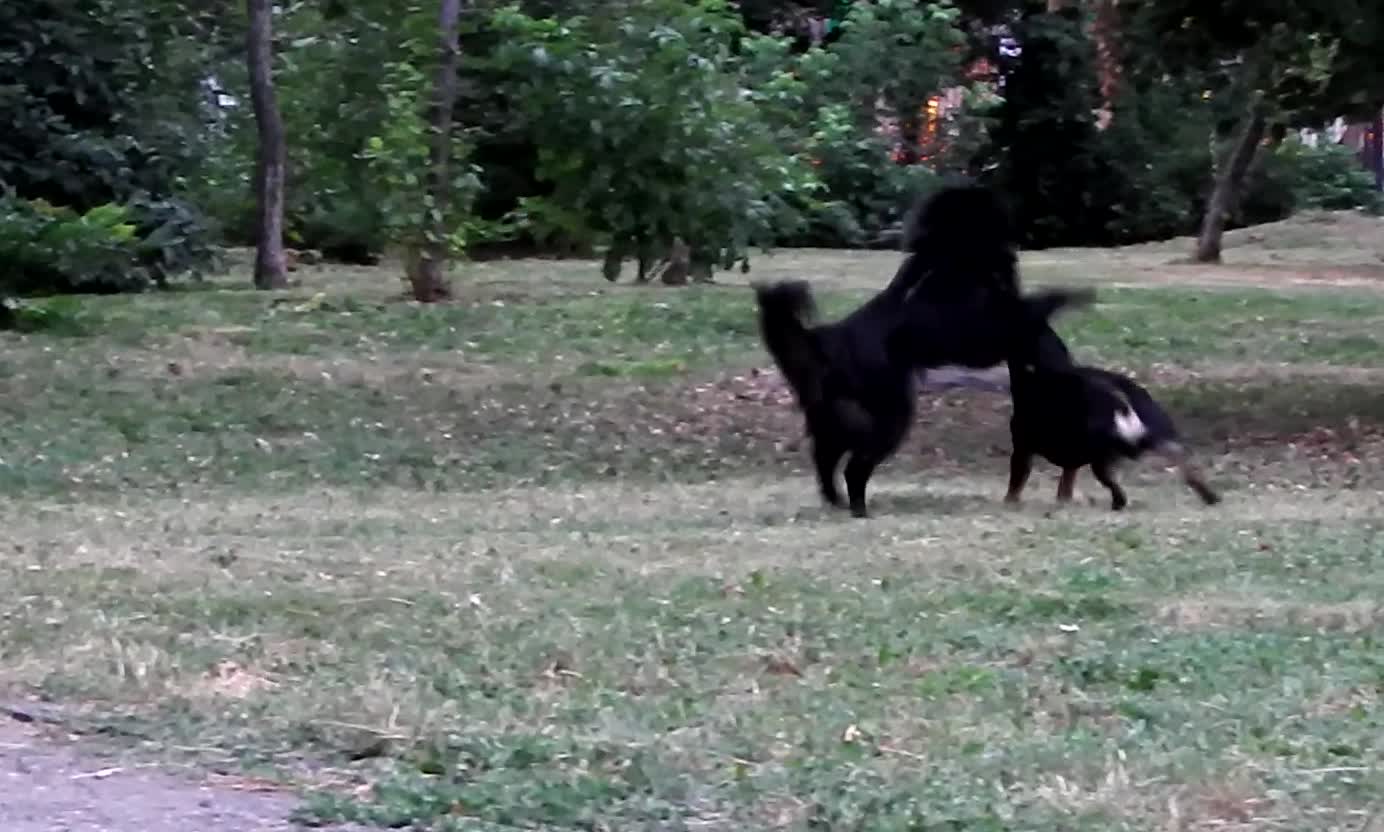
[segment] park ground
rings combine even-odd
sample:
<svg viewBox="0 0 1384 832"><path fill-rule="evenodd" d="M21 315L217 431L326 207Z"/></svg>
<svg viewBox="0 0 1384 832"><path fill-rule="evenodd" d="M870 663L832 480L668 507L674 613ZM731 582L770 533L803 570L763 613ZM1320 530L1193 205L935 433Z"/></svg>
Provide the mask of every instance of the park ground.
<svg viewBox="0 0 1384 832"><path fill-rule="evenodd" d="M471 263L458 270L459 301L430 309L403 302L392 269L304 268L299 288L274 294L247 291L243 260L206 288L147 296L55 300L31 333L0 336L0 628L0 696L30 722L23 743L52 743L50 755L98 749L130 766L167 765L301 791L301 819L456 829L1384 830L1384 600L1384 339L1384 223L1341 213L1232 232L1224 267L1185 265L1186 240L1110 251L1042 251L1024 256L1028 284L1094 283L1101 303L1059 323L1080 359L1133 371L1170 406L1226 502L1208 510L1152 459L1125 471L1133 505L1117 516L1088 475L1077 506L1054 506L1055 471L1040 466L1021 509L1003 507L1009 402L1002 391L963 387L925 393L911 441L876 477L868 522L822 509L805 466L799 419L758 343L747 278L809 277L834 315L892 275L897 253L793 251L755 258L754 273L687 290L606 284L589 261Z"/></svg>

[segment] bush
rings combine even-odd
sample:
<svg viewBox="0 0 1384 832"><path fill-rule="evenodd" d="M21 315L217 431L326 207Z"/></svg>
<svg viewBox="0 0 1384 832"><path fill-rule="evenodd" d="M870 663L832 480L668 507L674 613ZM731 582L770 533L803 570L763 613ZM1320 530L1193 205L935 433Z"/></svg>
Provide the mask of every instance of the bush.
<svg viewBox="0 0 1384 832"><path fill-rule="evenodd" d="M818 114L809 151L823 188L819 198L807 200L802 209L806 219L802 230L779 241L785 245L836 247L852 247L868 245L902 220L903 215L917 195L933 187L938 177L932 169L922 164L900 165L891 159L892 141L885 137L859 129L845 105L823 107Z"/></svg>
<svg viewBox="0 0 1384 832"><path fill-rule="evenodd" d="M206 133L196 114L183 111L198 89L191 76L168 70L172 59L158 48L172 35L159 7L102 0L80 4L57 4L35 0L0 2L0 62L7 70L4 88L6 131L0 134L0 181L7 195L0 199L3 250L10 255L0 285L9 292L120 291L164 282L173 274L205 265L212 255L209 233L200 214L173 197L185 175L196 171L198 137Z"/></svg>
<svg viewBox="0 0 1384 832"><path fill-rule="evenodd" d="M518 107L538 145L537 177L552 190L550 195L523 200L520 218L534 231L561 239L608 245L605 275L616 280L623 260L635 256L644 264L659 259L677 237L690 247L690 262L699 277L709 277L712 268L742 262L750 246L771 244L784 225L797 218L787 200L816 186L809 166L783 134L772 114L800 106L803 84L781 69L751 83L746 64L755 63L766 43L745 33L739 19L721 0L640 0L626 4L619 17L589 16L558 20L533 18L510 6L491 18L505 45L495 55L498 68L514 81L507 95Z"/></svg>
<svg viewBox="0 0 1384 832"><path fill-rule="evenodd" d="M796 200L805 220L803 229L779 241L791 245L850 246L869 245L898 223L918 194L933 187L938 177L934 166L944 166L953 157L968 156L971 129L979 124L976 108L969 106L959 114L949 114L925 160L918 158L925 128L919 115L930 97L948 87L968 85L961 70L965 35L958 10L950 2L918 3L908 0L852 4L842 24L842 34L828 49L812 48L787 65L805 84L804 105L788 115L787 124L799 132L805 109L810 115L810 133L806 148L822 187L817 193ZM878 132L881 112L888 114L900 128L896 138ZM895 150L902 150L904 164L895 161Z"/></svg>
<svg viewBox="0 0 1384 832"><path fill-rule="evenodd" d="M220 260L220 252L207 219L199 210L184 200L176 198L159 199L146 194L138 194L126 203L129 219L136 228L138 263L145 275L132 277L131 288L138 288L141 281L146 280L164 288L171 279L180 275L197 274Z"/></svg>
<svg viewBox="0 0 1384 832"><path fill-rule="evenodd" d="M1100 130L1095 111L1100 102L1095 50L1078 14L1070 10L1050 14L1040 6L1031 6L1015 33L1025 46L1019 57L1002 60L1006 96L988 154L995 161L994 180L1011 196L1025 247L1125 245L1195 233L1202 217L1213 170L1208 128L1214 121L1211 105L1202 95L1203 86L1196 78L1174 79L1159 66L1141 64L1132 49L1109 125Z"/></svg>
<svg viewBox="0 0 1384 832"><path fill-rule="evenodd" d="M1291 136L1264 158L1247 188L1238 219L1247 224L1278 220L1300 210L1364 210L1373 214L1384 210L1384 200L1376 189L1373 174L1362 165L1354 152L1344 146L1330 144L1312 147Z"/></svg>
<svg viewBox="0 0 1384 832"><path fill-rule="evenodd" d="M1170 238L1195 232L1204 209L1205 195L1210 186L1211 154L1206 134L1205 103L1194 84L1162 83L1139 89L1128 89L1115 105L1111 124L1094 138L1093 150L1102 171L1103 188L1096 193L1102 222L1095 244L1119 245Z"/></svg>
<svg viewBox="0 0 1384 832"><path fill-rule="evenodd" d="M1096 85L1094 47L1083 32L1079 14L1071 9L1050 13L1031 5L1015 28L1015 37L1024 45L1020 56L1000 61L1004 77L1004 100L989 150L998 163L993 175L1001 189L1010 197L1024 246L1033 248L1105 243L1113 195L1127 190L1103 145L1094 112L1100 101Z"/></svg>
<svg viewBox="0 0 1384 832"><path fill-rule="evenodd" d="M141 242L129 208L109 203L94 207L83 214L39 200L25 201L8 195L0 200L0 263L4 264L0 277L0 297L29 296L83 291L114 292L143 288L149 281L149 271L139 265Z"/></svg>

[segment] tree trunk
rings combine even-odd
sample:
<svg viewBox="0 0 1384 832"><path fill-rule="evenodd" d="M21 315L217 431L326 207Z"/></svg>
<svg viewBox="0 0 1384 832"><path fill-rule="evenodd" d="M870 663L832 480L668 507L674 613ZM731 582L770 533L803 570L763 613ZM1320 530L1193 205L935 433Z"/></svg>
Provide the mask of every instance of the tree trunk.
<svg viewBox="0 0 1384 832"><path fill-rule="evenodd" d="M409 275L415 300L425 303L441 301L452 296L445 273L449 258L447 216L451 213L445 209L451 198L450 170L454 103L458 92L458 75L460 59L459 38L459 22L462 0L441 0L439 23L441 57L438 66L429 121L433 133L427 184L427 193L430 201L424 223L426 233L421 244L417 266Z"/></svg>
<svg viewBox="0 0 1384 832"><path fill-rule="evenodd" d="M1257 96L1250 108L1242 131L1218 172L1203 221L1194 256L1196 263L1220 263L1222 239L1230 210L1237 200L1248 170L1265 135L1268 122L1262 102Z"/></svg>
<svg viewBox="0 0 1384 832"><path fill-rule="evenodd" d="M1384 190L1384 109L1376 110L1373 126L1372 159L1372 169L1374 173L1376 190Z"/></svg>
<svg viewBox="0 0 1384 832"><path fill-rule="evenodd" d="M898 127L899 152L898 163L902 165L911 165L919 162L920 150L924 125L921 107L911 108L906 105L895 108Z"/></svg>
<svg viewBox="0 0 1384 832"><path fill-rule="evenodd" d="M1122 71L1120 47L1121 21L1117 0L1098 0L1092 27L1092 34L1096 49L1099 83L1102 101L1099 117L1102 129L1108 126L1113 116L1114 104L1118 94Z"/></svg>
<svg viewBox="0 0 1384 832"><path fill-rule="evenodd" d="M286 261L283 244L284 189L286 162L285 134L272 79L272 0L247 0L249 23L247 38L247 59L253 109L258 132L255 190L257 210L256 221L256 255L253 276L254 286L259 289L278 289L288 286Z"/></svg>

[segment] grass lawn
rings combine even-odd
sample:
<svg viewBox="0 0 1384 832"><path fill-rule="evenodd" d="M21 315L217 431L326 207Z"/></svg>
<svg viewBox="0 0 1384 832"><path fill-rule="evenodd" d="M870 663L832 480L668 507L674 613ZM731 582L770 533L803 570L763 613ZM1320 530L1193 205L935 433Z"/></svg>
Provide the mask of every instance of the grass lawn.
<svg viewBox="0 0 1384 832"><path fill-rule="evenodd" d="M399 302L394 272L326 267L301 272L302 288L256 294L239 271L205 289L139 297L57 299L41 332L0 335L0 634L0 695L47 699L69 730L135 746L145 755L270 774L304 787L309 817L441 829L1201 830L1369 830L1384 802L1384 500L1384 223L1356 217L1316 216L1232 234L1225 268L1178 265L1185 242L1110 251L1045 251L1024 257L1028 283L1096 282L1101 303L1059 323L1080 358L1134 371L1172 408L1226 503L1206 510L1154 461L1125 470L1132 506L1117 516L1088 474L1078 488L1092 500L1057 511L1055 470L1040 466L1022 509L1005 509L1008 396L976 389L925 395L911 440L874 480L871 521L857 521L819 506L791 402L759 345L744 276L685 290L608 285L591 262L474 263L459 273L460 302L431 309ZM799 251L758 258L753 275L811 277L830 313L844 311L892 274L897 254Z"/></svg>

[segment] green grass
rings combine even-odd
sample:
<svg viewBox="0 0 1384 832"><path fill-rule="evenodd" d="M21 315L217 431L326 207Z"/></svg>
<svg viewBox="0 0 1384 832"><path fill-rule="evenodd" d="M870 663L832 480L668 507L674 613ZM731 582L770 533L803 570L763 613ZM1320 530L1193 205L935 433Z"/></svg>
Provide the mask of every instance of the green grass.
<svg viewBox="0 0 1384 832"><path fill-rule="evenodd" d="M1379 521L1384 415L1374 331L1384 316L1384 295L1366 287L1274 288L1231 268L1198 286L1175 267L1102 291L1102 304L1061 323L1080 356L1136 370L1172 409L1227 502L1206 510L1153 461L1126 471L1131 510L1116 516L1088 477L1077 506L1054 506L1055 471L1040 467L1021 510L1003 507L1008 404L1004 395L963 391L925 398L912 440L876 479L867 523L820 508L795 440L802 430L756 343L750 295L739 285L675 291L608 286L573 264L517 263L475 267L461 302L427 310L389 298L392 276L370 270L309 272L306 288L272 296L221 287L136 298L61 299L32 331L0 337L0 523L6 530L0 573L0 692L49 698L72 730L139 746L146 755L266 772L304 787L306 817L436 829L753 829L966 830L1365 829L1384 796L1379 735L1384 722L1384 522ZM766 263L766 272L812 276L833 316L858 301L867 276L889 274L889 257L793 253ZM1152 254L1042 253L1041 282L1079 281Z"/></svg>

